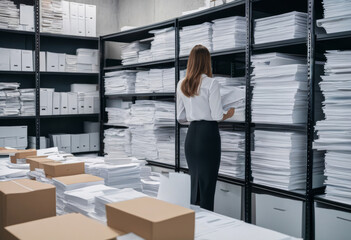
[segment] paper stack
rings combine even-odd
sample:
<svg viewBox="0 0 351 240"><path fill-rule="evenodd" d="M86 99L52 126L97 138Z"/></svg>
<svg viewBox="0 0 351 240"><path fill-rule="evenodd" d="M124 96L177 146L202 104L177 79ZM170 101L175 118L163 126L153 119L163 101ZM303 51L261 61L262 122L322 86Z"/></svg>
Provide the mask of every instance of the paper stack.
<svg viewBox="0 0 351 240"><path fill-rule="evenodd" d="M77 55L73 55L65 54L66 58L65 67L65 71L68 72L77 72Z"/></svg>
<svg viewBox="0 0 351 240"><path fill-rule="evenodd" d="M131 43L126 44L121 48L121 52L122 64L123 65L135 64L138 63L138 53L141 51L149 49L149 44L145 43L141 43L140 41L136 41Z"/></svg>
<svg viewBox="0 0 351 240"><path fill-rule="evenodd" d="M155 115L154 120L156 128L157 127L174 127L175 125L175 106L174 102L159 101L155 101Z"/></svg>
<svg viewBox="0 0 351 240"><path fill-rule="evenodd" d="M121 129L109 128L104 131L104 147L105 147L104 151L109 157L109 155L113 156L126 157L131 156L131 137L130 130L128 129Z"/></svg>
<svg viewBox="0 0 351 240"><path fill-rule="evenodd" d="M200 44L206 47L211 53L212 51L212 23L206 22L205 23L197 25L187 26L182 28L179 33L180 37L180 56L186 56L190 54L190 52L194 46Z"/></svg>
<svg viewBox="0 0 351 240"><path fill-rule="evenodd" d="M105 94L108 95L119 94L130 93L134 93L135 91L135 87L136 75L137 71L133 70L126 70L122 71L117 71L109 72L105 74Z"/></svg>
<svg viewBox="0 0 351 240"><path fill-rule="evenodd" d="M77 71L80 72L99 72L99 50L93 49L86 49L80 48L76 50L77 56Z"/></svg>
<svg viewBox="0 0 351 240"><path fill-rule="evenodd" d="M328 34L332 33L348 31L351 31L351 24L350 26L351 18L351 2L350 2L346 0L323 0L324 15L324 19L317 20L317 25L318 27L322 27L325 29Z"/></svg>
<svg viewBox="0 0 351 240"><path fill-rule="evenodd" d="M316 129L318 137L314 142L314 148L321 151L327 151L325 157L325 173L327 180L325 181L327 198L343 202L350 204L351 189L350 185L351 181L350 172L351 166L350 161L351 152L349 147L351 142L350 136L351 126L350 118L351 116L351 94L350 90L351 76L351 65L349 64L351 59L351 51L330 50L325 53L326 58L325 71L320 84L321 89L325 98L323 105L323 111L325 115L325 120L317 122L315 129Z"/></svg>
<svg viewBox="0 0 351 240"><path fill-rule="evenodd" d="M148 49L146 50L140 51L139 54L138 59L138 63L150 62L153 61L153 57L150 49Z"/></svg>
<svg viewBox="0 0 351 240"><path fill-rule="evenodd" d="M133 156L139 159L152 160L154 161L158 159L158 152L157 139L154 128L153 124L145 124L141 125L136 125L131 127L132 139L132 156Z"/></svg>
<svg viewBox="0 0 351 240"><path fill-rule="evenodd" d="M236 17L231 17L219 19L214 20L212 26L213 32L213 36L212 40L213 44L213 51L219 51L227 49L245 47L246 43L246 18L244 17L234 16Z"/></svg>
<svg viewBox="0 0 351 240"><path fill-rule="evenodd" d="M119 126L128 126L128 123L129 125L131 115L130 114L130 110L128 107L127 109L112 107L106 107L105 109L108 115L108 125Z"/></svg>
<svg viewBox="0 0 351 240"><path fill-rule="evenodd" d="M188 168L188 167L185 154L185 141L187 133L188 128L180 128L180 167L184 168Z"/></svg>
<svg viewBox="0 0 351 240"><path fill-rule="evenodd" d="M163 92L175 92L175 68L170 68L168 69L163 69Z"/></svg>
<svg viewBox="0 0 351 240"><path fill-rule="evenodd" d="M171 59L175 58L175 31L174 27L169 27L171 28L167 28L158 30L154 30L150 31L150 33L154 34L154 39L151 43L151 53L154 61L156 60Z"/></svg>
<svg viewBox="0 0 351 240"><path fill-rule="evenodd" d="M21 115L24 116L34 116L35 114L35 89L22 89L18 90L20 91L21 110Z"/></svg>
<svg viewBox="0 0 351 240"><path fill-rule="evenodd" d="M287 132L279 131L279 132L255 130L254 135L254 151L252 151L252 173L255 183L256 183L287 190L293 190L304 189L306 184L306 169L307 163L306 156L307 158L306 145L306 134L298 132Z"/></svg>
<svg viewBox="0 0 351 240"><path fill-rule="evenodd" d="M155 129L155 133L157 140L156 145L158 153L158 157L157 161L160 162L172 165L176 164L175 163L175 128L173 127L160 127L162 128L157 128Z"/></svg>
<svg viewBox="0 0 351 240"><path fill-rule="evenodd" d="M293 11L291 12L264 18L256 19L254 29L254 38L255 44L279 41L292 39L299 38L307 38L307 20L308 14L300 12Z"/></svg>
<svg viewBox="0 0 351 240"><path fill-rule="evenodd" d="M20 20L20 12L16 5L15 5L13 1L6 0L2 0L0 3L0 28L11 29L17 29L19 28Z"/></svg>
<svg viewBox="0 0 351 240"><path fill-rule="evenodd" d="M0 85L0 115L6 116L13 115L19 115L21 106L20 101L20 93L18 89L20 85L19 83L11 83L1 82Z"/></svg>
<svg viewBox="0 0 351 240"><path fill-rule="evenodd" d="M252 110L252 118L253 122L268 123L295 124L307 122L307 69L306 60L307 59L287 54L277 53L269 53L267 54L253 55L252 60L253 70L251 83L253 87Z"/></svg>
<svg viewBox="0 0 351 240"><path fill-rule="evenodd" d="M150 87L151 92L162 92L163 90L163 70L161 69L152 69L149 71L149 75L148 75Z"/></svg>
<svg viewBox="0 0 351 240"><path fill-rule="evenodd" d="M136 74L135 89L135 93L147 93L151 92L150 86L149 75L149 71L138 71Z"/></svg>
<svg viewBox="0 0 351 240"><path fill-rule="evenodd" d="M41 3L41 31L43 32L60 33L62 32L63 24L62 0L42 0Z"/></svg>
<svg viewBox="0 0 351 240"><path fill-rule="evenodd" d="M11 164L8 156L0 156L0 181L7 181L22 178L26 178L27 174L29 171L29 164Z"/></svg>
<svg viewBox="0 0 351 240"><path fill-rule="evenodd" d="M151 167L144 166L142 169L141 180L143 189L143 193L148 195L149 196L153 197L157 197L158 191L160 184L160 178L161 174L159 173L153 172L151 171Z"/></svg>
<svg viewBox="0 0 351 240"><path fill-rule="evenodd" d="M136 76L135 91L137 93L160 92L175 92L175 69L173 68L169 68L165 69L152 69L148 71L141 71L137 72Z"/></svg>
<svg viewBox="0 0 351 240"><path fill-rule="evenodd" d="M245 132L238 132L226 131L220 130L221 140L221 160L219 173L229 176L240 178L244 178L245 174Z"/></svg>

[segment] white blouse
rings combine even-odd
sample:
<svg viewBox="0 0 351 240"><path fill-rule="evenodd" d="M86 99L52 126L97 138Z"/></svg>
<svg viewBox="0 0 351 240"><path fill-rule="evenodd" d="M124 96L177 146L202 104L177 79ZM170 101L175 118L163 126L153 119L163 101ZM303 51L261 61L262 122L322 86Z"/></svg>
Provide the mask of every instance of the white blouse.
<svg viewBox="0 0 351 240"><path fill-rule="evenodd" d="M219 121L223 119L223 114L227 113L223 109L220 92L220 85L215 79L211 78L204 74L201 75L202 80L200 84L199 95L195 95L194 97L189 97L185 96L181 90L181 85L183 80L179 81L177 87L177 119L179 123L183 123L202 120L209 121Z"/></svg>

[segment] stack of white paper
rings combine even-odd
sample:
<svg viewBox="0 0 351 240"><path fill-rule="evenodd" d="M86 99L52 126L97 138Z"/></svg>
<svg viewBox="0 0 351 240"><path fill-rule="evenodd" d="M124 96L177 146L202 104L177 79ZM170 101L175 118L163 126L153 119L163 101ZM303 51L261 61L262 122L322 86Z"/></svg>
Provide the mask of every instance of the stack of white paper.
<svg viewBox="0 0 351 240"><path fill-rule="evenodd" d="M149 75L149 71L138 71L136 74L135 89L135 93L146 93L151 92L150 86Z"/></svg>
<svg viewBox="0 0 351 240"><path fill-rule="evenodd" d="M245 174L245 132L236 132L226 131L220 130L221 140L221 160L219 173L226 175L235 177L240 178L244 178Z"/></svg>
<svg viewBox="0 0 351 240"><path fill-rule="evenodd" d="M99 72L99 51L95 49L86 49L80 48L76 50L77 56L77 71L80 72Z"/></svg>
<svg viewBox="0 0 351 240"><path fill-rule="evenodd" d="M212 39L213 45L213 51L219 51L227 49L234 48L244 47L246 44L246 18L244 17L234 16L236 17L231 17L219 19L214 20L212 25L213 33Z"/></svg>
<svg viewBox="0 0 351 240"><path fill-rule="evenodd" d="M350 172L351 166L350 161L351 151L349 147L351 142L350 134L351 128L351 124L350 120L351 114L351 90L350 86L351 80L351 65L349 64L351 59L351 51L330 50L326 52L325 74L321 76L322 80L320 86L325 99L323 103L323 111L325 115L325 120L317 122L315 129L316 129L318 137L314 142L314 148L323 151L327 151L325 157L325 174L327 178L325 182L326 186L326 193L328 198L344 202L350 204L351 189L350 185L351 181Z"/></svg>
<svg viewBox="0 0 351 240"><path fill-rule="evenodd" d="M187 133L188 128L180 128L180 167L184 168L188 168L188 167L185 154L185 141Z"/></svg>
<svg viewBox="0 0 351 240"><path fill-rule="evenodd" d="M255 44L279 41L292 39L299 38L307 38L307 18L308 14L300 12L293 11L288 13L283 14L264 18L256 19L254 29L254 36Z"/></svg>
<svg viewBox="0 0 351 240"><path fill-rule="evenodd" d="M104 130L104 134L105 138L104 139L104 147L105 147L104 151L108 156L112 156L125 157L131 156L131 135L129 129L119 129L112 128Z"/></svg>
<svg viewBox="0 0 351 240"><path fill-rule="evenodd" d="M148 71L140 71L136 73L135 91L137 93L160 92L175 92L175 69L173 68L168 68L166 69L152 69Z"/></svg>
<svg viewBox="0 0 351 240"><path fill-rule="evenodd" d="M112 107L106 107L105 109L108 115L108 125L119 126L128 126L131 117L130 110L128 107L127 109Z"/></svg>
<svg viewBox="0 0 351 240"><path fill-rule="evenodd" d="M269 53L267 54L254 55L252 58L252 65L254 68L251 83L253 87L252 110L252 118L253 122L290 124L305 123L307 119L307 70L306 59L287 54L279 53Z"/></svg>
<svg viewBox="0 0 351 240"><path fill-rule="evenodd" d="M21 110L21 115L26 116L31 116L35 115L35 89L22 89L18 90L20 91Z"/></svg>
<svg viewBox="0 0 351 240"><path fill-rule="evenodd" d="M63 24L62 0L42 0L41 3L41 31L43 32L60 33L62 32Z"/></svg>
<svg viewBox="0 0 351 240"><path fill-rule="evenodd" d="M202 24L183 27L179 34L180 36L180 56L185 56L190 54L190 52L194 46L200 44L206 47L211 53L212 51L212 23L211 23L206 22Z"/></svg>
<svg viewBox="0 0 351 240"><path fill-rule="evenodd" d="M139 158L137 159L153 160L155 160L154 161L158 159L158 152L157 139L154 128L153 124L144 124L142 125L135 125L131 127L132 139L132 156Z"/></svg>
<svg viewBox="0 0 351 240"><path fill-rule="evenodd" d="M6 116L11 115L19 115L21 106L20 103L20 94L18 89L20 85L19 83L13 83L1 82L0 85L0 115Z"/></svg>
<svg viewBox="0 0 351 240"><path fill-rule="evenodd" d="M329 35L329 33L343 32L346 31L351 31L351 24L350 26L351 18L351 2L346 0L323 0L324 15L324 19L317 20L317 26L319 27L323 27Z"/></svg>
<svg viewBox="0 0 351 240"><path fill-rule="evenodd" d="M118 94L129 93L134 93L135 91L135 87L136 75L137 71L133 70L125 70L123 71L119 71L109 72L105 74L105 94L108 95Z"/></svg>
<svg viewBox="0 0 351 240"><path fill-rule="evenodd" d="M158 191L160 184L160 178L161 174L160 173L152 172L150 167L144 166L146 167L142 167L141 178L142 185L143 189L143 193L147 194L149 196L153 197L157 197Z"/></svg>
<svg viewBox="0 0 351 240"><path fill-rule="evenodd" d="M175 92L175 68L170 68L168 69L163 69L163 92Z"/></svg>
<svg viewBox="0 0 351 240"><path fill-rule="evenodd" d="M77 57L76 55L72 55L66 54L65 71L68 72L77 72Z"/></svg>
<svg viewBox="0 0 351 240"><path fill-rule="evenodd" d="M159 101L155 101L155 118L154 116L155 126L158 127L174 127L175 123L175 106L174 102Z"/></svg>
<svg viewBox="0 0 351 240"><path fill-rule="evenodd" d="M8 156L1 156L0 159L0 181L7 181L22 178L26 178L27 174L29 171L29 164L12 164L10 161Z"/></svg>
<svg viewBox="0 0 351 240"><path fill-rule="evenodd" d="M163 127L159 128L156 128L155 131L156 138L157 140L156 145L158 153L158 158L156 161L172 165L176 164L175 163L175 128L173 127Z"/></svg>
<svg viewBox="0 0 351 240"><path fill-rule="evenodd" d="M20 20L20 14L19 10L13 1L6 0L2 0L1 2L0 0L0 28L11 29L17 29L19 28Z"/></svg>
<svg viewBox="0 0 351 240"><path fill-rule="evenodd" d="M154 34L154 39L151 43L151 51L152 57L155 62L155 60L170 59L175 58L175 31L174 27L169 27L171 28L167 28L158 30L153 30L149 32L153 34Z"/></svg>
<svg viewBox="0 0 351 240"><path fill-rule="evenodd" d="M138 63L139 52L145 50L149 49L149 44L145 43L141 43L140 41L134 41L136 42L129 43L124 45L121 49L121 51L122 65L126 65Z"/></svg>
<svg viewBox="0 0 351 240"><path fill-rule="evenodd" d="M153 57L150 49L146 49L148 50L139 51L138 58L138 63L150 62L153 61Z"/></svg>
<svg viewBox="0 0 351 240"><path fill-rule="evenodd" d="M93 213L95 209L95 197L103 196L110 193L119 191L115 188L102 185L94 185L77 189L64 192L64 198L66 202L65 209L64 207L65 212L70 213L80 213L84 215L89 216L89 214Z"/></svg>
<svg viewBox="0 0 351 240"><path fill-rule="evenodd" d="M148 75L150 87L151 92L162 92L163 90L163 70L161 69L152 69L149 71L149 75Z"/></svg>
<svg viewBox="0 0 351 240"><path fill-rule="evenodd" d="M293 190L304 189L306 184L306 169L307 163L306 156L307 158L306 147L306 136L304 133L296 132L282 132L284 131L277 132L256 130L254 133L254 151L252 151L252 173L255 183L256 183L288 190Z"/></svg>

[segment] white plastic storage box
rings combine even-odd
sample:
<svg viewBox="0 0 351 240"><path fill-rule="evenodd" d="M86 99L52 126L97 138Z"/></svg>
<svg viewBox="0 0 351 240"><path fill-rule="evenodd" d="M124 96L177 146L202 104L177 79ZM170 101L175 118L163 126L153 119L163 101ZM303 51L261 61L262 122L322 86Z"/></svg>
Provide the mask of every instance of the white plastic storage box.
<svg viewBox="0 0 351 240"><path fill-rule="evenodd" d="M216 187L215 197L214 208L214 212L234 218L239 219L241 219L242 207L242 187L227 183L219 181L218 180Z"/></svg>

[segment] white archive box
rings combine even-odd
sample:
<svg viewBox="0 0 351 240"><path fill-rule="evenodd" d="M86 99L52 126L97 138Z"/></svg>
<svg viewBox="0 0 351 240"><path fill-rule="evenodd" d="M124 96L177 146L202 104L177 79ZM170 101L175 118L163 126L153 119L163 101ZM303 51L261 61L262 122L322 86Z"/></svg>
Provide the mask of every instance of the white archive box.
<svg viewBox="0 0 351 240"><path fill-rule="evenodd" d="M20 4L20 23L23 27L23 30L30 31L34 31L34 6L22 4Z"/></svg>
<svg viewBox="0 0 351 240"><path fill-rule="evenodd" d="M84 112L85 114L89 114L94 113L94 97L90 96L85 96L84 99Z"/></svg>
<svg viewBox="0 0 351 240"><path fill-rule="evenodd" d="M295 237L302 238L303 226L303 205L304 205L302 201L293 200L285 198L282 198L264 194L255 194L256 202L256 225L262 227L277 231Z"/></svg>
<svg viewBox="0 0 351 240"><path fill-rule="evenodd" d="M50 52L46 52L46 71L51 72L58 72L59 70L59 54Z"/></svg>
<svg viewBox="0 0 351 240"><path fill-rule="evenodd" d="M242 188L239 186L235 186L235 185L219 181L217 181L215 196L214 208L214 212L230 217L238 219L241 219L242 207Z"/></svg>
<svg viewBox="0 0 351 240"><path fill-rule="evenodd" d="M96 37L96 6L94 5L87 5L85 6L86 28L86 36L95 37Z"/></svg>
<svg viewBox="0 0 351 240"><path fill-rule="evenodd" d="M71 151L72 153L76 153L81 152L80 147L80 134L71 134Z"/></svg>
<svg viewBox="0 0 351 240"><path fill-rule="evenodd" d="M65 72L66 64L66 54L58 54L58 71L61 72Z"/></svg>
<svg viewBox="0 0 351 240"><path fill-rule="evenodd" d="M74 35L78 35L78 3L72 2L70 2L70 34Z"/></svg>
<svg viewBox="0 0 351 240"><path fill-rule="evenodd" d="M70 3L67 1L62 1L62 5L63 21L63 28L62 30L64 34L70 34Z"/></svg>
<svg viewBox="0 0 351 240"><path fill-rule="evenodd" d="M92 132L94 133L89 133L89 142L90 148L89 146L89 151L99 151L100 147L99 146L99 132Z"/></svg>
<svg viewBox="0 0 351 240"><path fill-rule="evenodd" d="M59 149L59 150L63 151L67 153L71 153L71 138L70 134L63 134L61 135L60 136Z"/></svg>
<svg viewBox="0 0 351 240"><path fill-rule="evenodd" d="M61 94L58 92L54 92L53 95L53 115L60 115L61 113Z"/></svg>
<svg viewBox="0 0 351 240"><path fill-rule="evenodd" d="M90 145L89 134L80 134L80 148L81 152L86 152L90 151Z"/></svg>
<svg viewBox="0 0 351 240"><path fill-rule="evenodd" d="M323 207L321 204L315 203L315 240L329 240L333 239L342 240L349 240L351 235L351 213L337 210Z"/></svg>
<svg viewBox="0 0 351 240"><path fill-rule="evenodd" d="M84 110L85 105L83 104L85 104L84 100L85 98L85 94L83 93L78 93L78 114L85 114L85 108Z"/></svg>
<svg viewBox="0 0 351 240"><path fill-rule="evenodd" d="M68 95L68 114L78 114L78 94L73 92L69 92L67 93Z"/></svg>
<svg viewBox="0 0 351 240"><path fill-rule="evenodd" d="M66 92L61 92L60 95L60 110L61 108L60 113L61 115L65 115L69 113L68 104L68 93Z"/></svg>
<svg viewBox="0 0 351 240"><path fill-rule="evenodd" d="M80 4L79 2L78 7L78 35L83 36L85 36L86 28L85 11L85 4Z"/></svg>
<svg viewBox="0 0 351 240"><path fill-rule="evenodd" d="M54 89L40 89L40 115L53 115L53 97Z"/></svg>
<svg viewBox="0 0 351 240"><path fill-rule="evenodd" d="M40 72L45 72L46 70L46 52L42 51L40 51Z"/></svg>
<svg viewBox="0 0 351 240"><path fill-rule="evenodd" d="M22 71L33 71L33 51L29 50L23 50L21 51L22 65Z"/></svg>
<svg viewBox="0 0 351 240"><path fill-rule="evenodd" d="M13 71L21 71L22 69L22 51L19 49L11 49L10 52L10 70Z"/></svg>
<svg viewBox="0 0 351 240"><path fill-rule="evenodd" d="M10 50L5 48L0 48L0 57L1 55L0 62L0 70L2 70L6 71L10 70Z"/></svg>

